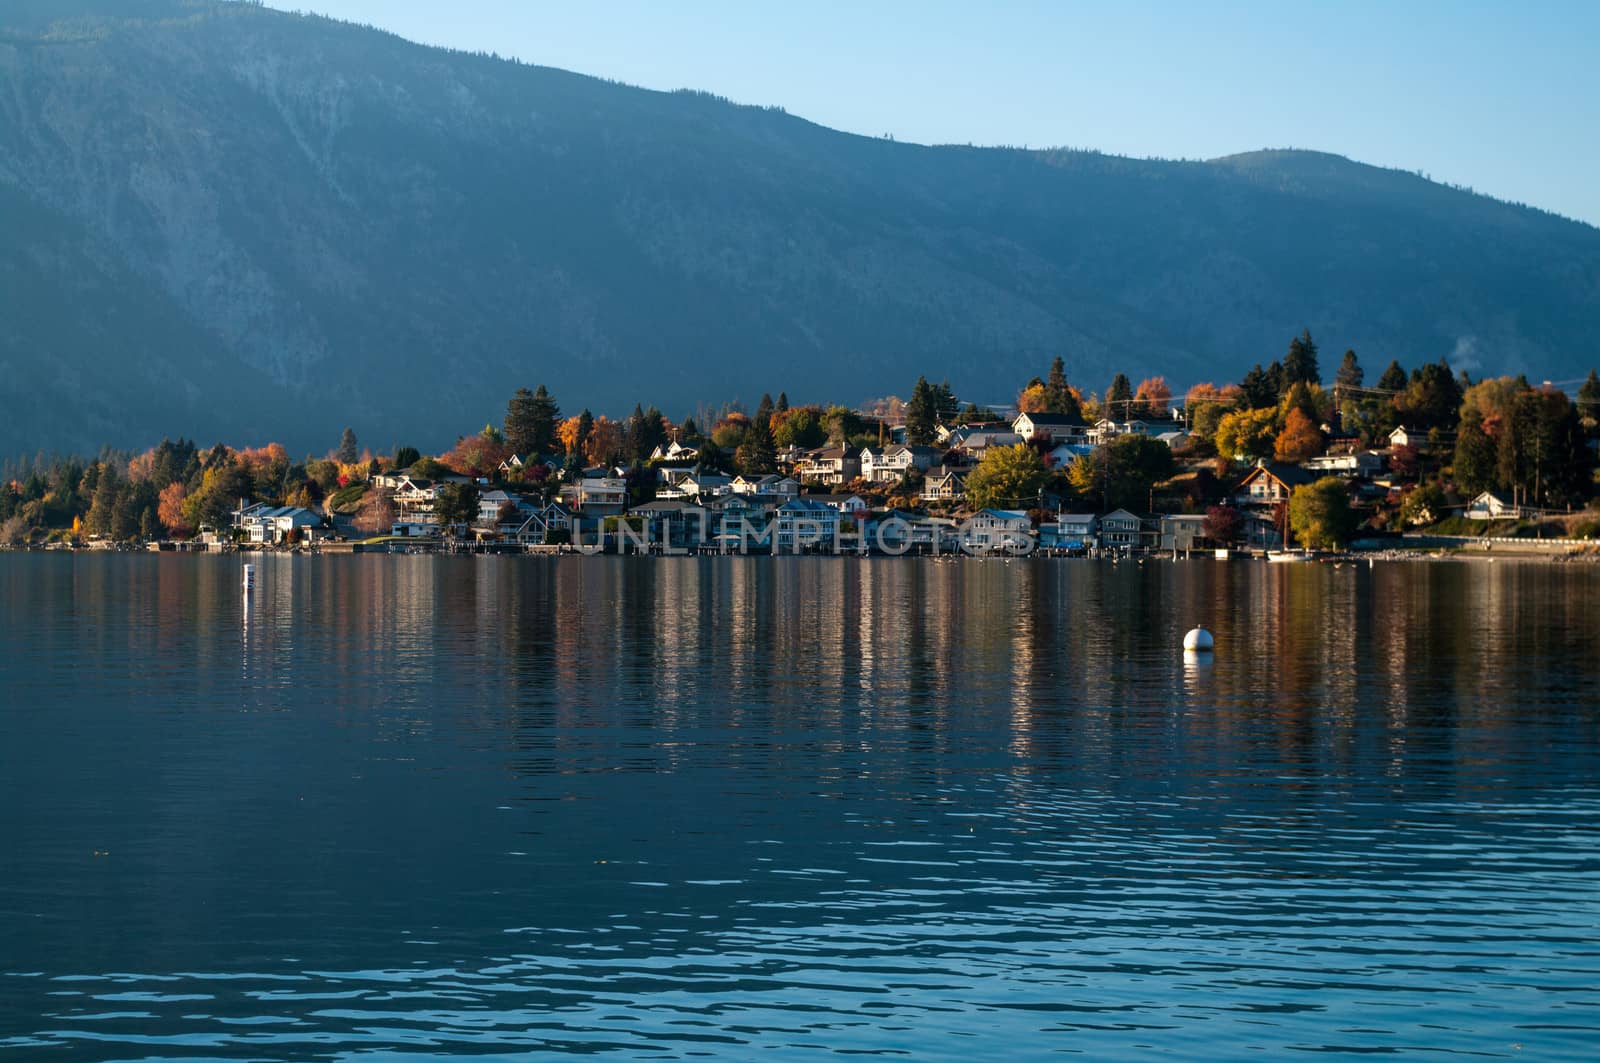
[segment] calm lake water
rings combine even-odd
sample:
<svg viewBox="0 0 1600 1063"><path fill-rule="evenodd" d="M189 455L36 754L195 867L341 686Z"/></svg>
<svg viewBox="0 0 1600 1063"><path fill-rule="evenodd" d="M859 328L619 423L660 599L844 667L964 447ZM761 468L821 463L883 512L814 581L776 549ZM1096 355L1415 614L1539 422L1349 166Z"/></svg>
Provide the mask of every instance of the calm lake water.
<svg viewBox="0 0 1600 1063"><path fill-rule="evenodd" d="M607 1053L623 1058L812 1059L843 1052L941 1060L1391 1053L1521 1059L1594 1058L1600 1021L1600 569L1529 564L1293 565L810 559L261 558L255 596L243 602L236 557L0 555L0 1056L49 1060L432 1058ZM1199 620L1217 633L1215 660L1187 663L1176 647Z"/></svg>

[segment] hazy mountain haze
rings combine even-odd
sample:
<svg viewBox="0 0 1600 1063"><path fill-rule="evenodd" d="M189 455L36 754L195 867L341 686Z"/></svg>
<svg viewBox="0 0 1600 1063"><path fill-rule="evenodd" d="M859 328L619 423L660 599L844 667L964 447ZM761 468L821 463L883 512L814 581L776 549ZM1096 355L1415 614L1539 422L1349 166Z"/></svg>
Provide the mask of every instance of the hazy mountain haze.
<svg viewBox="0 0 1600 1063"><path fill-rule="evenodd" d="M1370 367L1464 353L1483 369L1565 379L1587 369L1600 308L1600 230L1327 154L1262 152L1199 163L1150 162L1089 153L927 147L838 133L776 110L734 106L706 95L644 91L565 72L422 47L374 30L252 6L171 1L29 3L0 5L0 362L8 418L0 430L0 451L142 443L175 433L322 450L350 423L366 444L436 446L499 417L513 388L547 382L565 408L621 413L640 400L679 416L699 403L786 389L796 401L905 393L920 372L980 401L1005 397L1060 352L1075 383L1099 391L1115 372L1164 373L1176 384L1234 378L1306 326L1330 349L1354 346Z"/></svg>

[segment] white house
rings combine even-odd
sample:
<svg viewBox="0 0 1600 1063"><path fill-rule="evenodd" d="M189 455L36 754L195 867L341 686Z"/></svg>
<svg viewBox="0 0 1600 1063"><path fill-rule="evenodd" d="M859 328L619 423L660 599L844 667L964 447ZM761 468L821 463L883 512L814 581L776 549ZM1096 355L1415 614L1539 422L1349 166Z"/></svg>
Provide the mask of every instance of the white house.
<svg viewBox="0 0 1600 1063"><path fill-rule="evenodd" d="M1360 451L1351 453L1328 453L1311 458L1303 462L1303 467L1310 471L1347 477L1371 478L1382 471L1384 464L1383 456L1373 451Z"/></svg>
<svg viewBox="0 0 1600 1063"><path fill-rule="evenodd" d="M832 447L819 448L806 452L794 465L794 476L805 482L839 485L857 477L861 471L859 457L844 445Z"/></svg>
<svg viewBox="0 0 1600 1063"><path fill-rule="evenodd" d="M896 482L902 479L911 468L926 470L933 467L943 453L940 449L928 446L895 444L878 451L870 447L864 448L860 454L861 475L867 480L877 482Z"/></svg>
<svg viewBox="0 0 1600 1063"><path fill-rule="evenodd" d="M1412 430L1408 430L1405 426L1401 425L1392 430L1387 437L1391 448L1404 447L1414 445L1420 447L1426 443L1426 434Z"/></svg>
<svg viewBox="0 0 1600 1063"><path fill-rule="evenodd" d="M618 512L626 505L628 495L626 481L619 477L586 477L573 484L565 485L560 489L561 499L570 509L591 512L605 511Z"/></svg>
<svg viewBox="0 0 1600 1063"><path fill-rule="evenodd" d="M1527 508L1512 504L1493 491L1484 491L1470 501L1463 514L1466 518L1476 520L1510 520L1519 519L1527 513Z"/></svg>
<svg viewBox="0 0 1600 1063"><path fill-rule="evenodd" d="M1038 436L1046 437L1052 442L1084 442L1089 429L1080 421L1058 414L1034 413L1020 413L1012 423L1012 430L1023 442Z"/></svg>
<svg viewBox="0 0 1600 1063"><path fill-rule="evenodd" d="M296 538L307 541L314 535L314 529L323 526L323 519L311 510L301 507L269 507L259 505L243 510L237 525L243 529L247 541L251 543L274 545Z"/></svg>

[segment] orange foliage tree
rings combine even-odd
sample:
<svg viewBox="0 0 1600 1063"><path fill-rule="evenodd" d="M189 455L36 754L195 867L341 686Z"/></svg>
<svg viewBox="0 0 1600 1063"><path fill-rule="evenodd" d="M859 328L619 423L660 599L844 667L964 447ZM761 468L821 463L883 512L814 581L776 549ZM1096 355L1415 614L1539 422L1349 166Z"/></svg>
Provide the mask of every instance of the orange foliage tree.
<svg viewBox="0 0 1600 1063"><path fill-rule="evenodd" d="M1162 375L1142 380L1135 392L1136 408L1143 417L1150 418L1168 417L1168 406L1172 391Z"/></svg>
<svg viewBox="0 0 1600 1063"><path fill-rule="evenodd" d="M158 519L169 534L176 536L188 536L194 531L184 512L184 502L187 496L187 491L183 482L174 482L163 488L158 497Z"/></svg>
<svg viewBox="0 0 1600 1063"><path fill-rule="evenodd" d="M1300 462L1322 453L1324 442L1322 434L1316 425L1300 408L1290 409L1286 419L1284 428L1275 441L1274 454L1279 461Z"/></svg>

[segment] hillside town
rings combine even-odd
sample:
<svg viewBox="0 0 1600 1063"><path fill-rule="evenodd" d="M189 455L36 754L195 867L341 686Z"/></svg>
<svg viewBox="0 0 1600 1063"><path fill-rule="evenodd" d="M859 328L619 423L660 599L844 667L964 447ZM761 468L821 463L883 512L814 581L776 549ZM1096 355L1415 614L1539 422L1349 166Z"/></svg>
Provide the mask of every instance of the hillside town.
<svg viewBox="0 0 1600 1063"><path fill-rule="evenodd" d="M1255 366L1238 385L1199 384L1176 398L1159 376L1134 386L1119 374L1103 394L1085 394L1067 381L1063 359L1023 386L1010 409L961 404L949 386L918 379L909 400L887 399L859 407L791 405L784 393L748 413L734 404L674 422L652 407L617 421L585 411L565 418L545 387L513 394L501 425L490 424L435 457L404 446L383 457L361 451L350 428L329 456L292 463L281 445L237 450L166 441L142 455L57 464L9 479L0 495L0 539L13 546L426 551L834 554L1045 554L1081 556L1228 551L1340 550L1356 544L1384 545L1401 533L1584 540L1600 535L1594 476L1600 382L1592 372L1572 400L1559 388L1508 377L1474 381L1440 361L1406 373L1395 363L1370 387L1354 352L1347 352L1330 389L1323 386L1311 337L1303 333L1271 367Z"/></svg>

